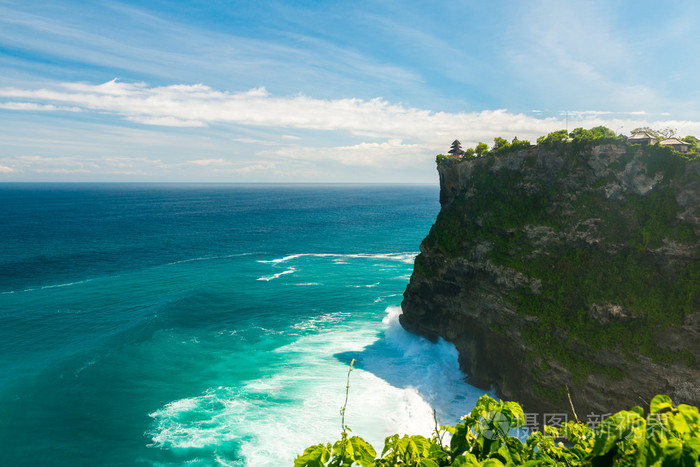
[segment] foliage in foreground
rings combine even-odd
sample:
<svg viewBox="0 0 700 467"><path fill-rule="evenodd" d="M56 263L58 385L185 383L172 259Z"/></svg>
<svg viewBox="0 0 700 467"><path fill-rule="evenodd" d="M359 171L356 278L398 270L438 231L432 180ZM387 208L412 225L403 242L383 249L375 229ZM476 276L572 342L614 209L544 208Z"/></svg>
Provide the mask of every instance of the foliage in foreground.
<svg viewBox="0 0 700 467"><path fill-rule="evenodd" d="M441 426L430 439L421 436L393 435L386 438L384 448L379 456L371 445L358 436L348 437L345 425L340 441L308 447L295 461L294 467L347 466L413 466L417 467L468 466L496 467L501 466L529 466L552 465L581 466L700 466L700 415L697 407L683 404L674 407L670 398L664 395L656 395L652 400L646 418L641 407L619 412L605 419L594 429L577 421L571 421L558 428L546 426L543 432L533 431L525 442L508 434L525 425L525 415L518 403L497 401L485 395L478 400L476 407L455 426Z"/></svg>

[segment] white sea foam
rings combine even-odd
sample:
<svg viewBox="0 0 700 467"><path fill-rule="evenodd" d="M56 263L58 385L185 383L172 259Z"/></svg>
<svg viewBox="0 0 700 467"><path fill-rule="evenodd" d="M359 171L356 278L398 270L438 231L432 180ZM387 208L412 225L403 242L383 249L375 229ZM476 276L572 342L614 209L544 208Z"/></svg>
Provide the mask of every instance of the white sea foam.
<svg viewBox="0 0 700 467"><path fill-rule="evenodd" d="M259 263L272 264L277 264L294 260L303 257L326 257L337 258L333 261L337 264L346 264L341 261L348 259L373 259L397 261L407 264L413 264L417 253L410 253L392 253L366 254L362 253L356 254L313 253L305 253L289 255L284 257L271 260L258 260Z"/></svg>
<svg viewBox="0 0 700 467"><path fill-rule="evenodd" d="M381 451L385 437L392 433L431 435L434 426L433 407L437 412L440 423L454 423L471 408L483 392L466 384L458 366L456 348L443 341L435 344L406 332L398 323L399 307L389 307L380 327L377 323L348 324L353 317L350 313L334 313L292 324L291 328L307 331L292 342L276 349L275 353L283 355L284 365L272 369L262 377L249 381L242 386L213 388L201 395L174 401L151 414L153 424L149 433L153 447L177 451L184 449L201 461L221 465L232 462L231 451L245 458L245 465L258 466L291 465L294 457L310 445L337 439L339 435L339 409L345 397L345 379L350 359L358 359L352 374L346 422L356 434L365 438Z"/></svg>
<svg viewBox="0 0 700 467"><path fill-rule="evenodd" d="M380 282L376 282L371 284L357 285L349 285L346 287L357 288L374 288L380 285Z"/></svg>
<svg viewBox="0 0 700 467"><path fill-rule="evenodd" d="M190 258L176 261L165 264L168 265L174 265L193 262L205 261L223 259L227 259L237 257L248 256L253 254L251 253L236 253L238 254L223 255L213 256L209 256Z"/></svg>
<svg viewBox="0 0 700 467"><path fill-rule="evenodd" d="M382 296L381 296L375 299L373 303L380 303L392 298L402 296L402 294L390 294Z"/></svg>
<svg viewBox="0 0 700 467"><path fill-rule="evenodd" d="M284 271L268 276L263 276L258 278L257 280L262 281L270 281L278 278L282 276L282 275L291 274L297 271L296 270L296 269L292 267Z"/></svg>
<svg viewBox="0 0 700 467"><path fill-rule="evenodd" d="M289 255L282 258L275 259L271 260L258 260L259 263L272 264L277 264L283 262L289 261L300 257L309 256L313 256L320 257L331 256L327 254L292 254L294 255Z"/></svg>
<svg viewBox="0 0 700 467"><path fill-rule="evenodd" d="M63 288L72 286L86 283L92 281L92 279L86 279L86 280L57 284L47 285L36 287L31 287L18 291L13 290L9 291L0 292L0 295L20 293L34 292L37 291L54 289L59 288Z"/></svg>
<svg viewBox="0 0 700 467"><path fill-rule="evenodd" d="M339 312L329 313L321 316L308 319L302 321L293 325L292 328L305 331L312 330L318 330L325 326L333 325L339 322L343 319L349 316L349 313Z"/></svg>

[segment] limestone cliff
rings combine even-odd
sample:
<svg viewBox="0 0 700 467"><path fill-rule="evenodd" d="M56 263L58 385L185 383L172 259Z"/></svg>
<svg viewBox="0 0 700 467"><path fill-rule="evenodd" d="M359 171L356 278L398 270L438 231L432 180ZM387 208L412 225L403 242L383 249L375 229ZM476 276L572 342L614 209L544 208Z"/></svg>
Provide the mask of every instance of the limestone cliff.
<svg viewBox="0 0 700 467"><path fill-rule="evenodd" d="M495 385L501 398L521 402L528 411L548 413L568 411L567 386L579 416L613 412L647 402L657 393L666 393L679 403L700 404L700 159L690 160L666 148L633 146L620 141L603 144L560 143L536 146L500 155L462 161L446 160L439 163L441 212L421 247L402 305L401 324L408 330L432 338L443 337L458 347L461 365L473 385L485 387Z"/></svg>

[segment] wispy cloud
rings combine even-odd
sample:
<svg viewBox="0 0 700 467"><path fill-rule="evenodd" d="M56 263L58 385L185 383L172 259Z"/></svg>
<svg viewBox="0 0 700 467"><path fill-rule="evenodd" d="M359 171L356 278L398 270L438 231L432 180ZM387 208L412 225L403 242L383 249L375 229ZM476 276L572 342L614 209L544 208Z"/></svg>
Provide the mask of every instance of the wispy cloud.
<svg viewBox="0 0 700 467"><path fill-rule="evenodd" d="M187 163L196 165L201 166L210 166L215 165L217 166L226 165L228 162L223 159L205 159L201 160L191 160L187 161Z"/></svg>
<svg viewBox="0 0 700 467"><path fill-rule="evenodd" d="M216 173L243 174L247 174L260 171L265 172L270 172L278 167L277 166L276 162L261 160L249 162L244 162L221 159L205 159L203 160L193 160L187 161L187 163L202 167L206 167Z"/></svg>
<svg viewBox="0 0 700 467"><path fill-rule="evenodd" d="M565 112L560 112L557 118L508 112L504 109L457 113L437 112L394 104L379 97L367 100L353 98L339 99L319 99L300 94L284 97L273 96L266 89L261 87L239 92L217 90L203 84L189 85L149 86L141 82L134 83L112 80L102 84L76 83L62 83L50 88L28 89L13 87L0 89L0 107L13 111L41 110L59 112L66 110L96 113L110 115L149 126L178 127L199 127L230 124L253 128L282 128L331 132L343 132L367 139L392 141L399 140L421 143L444 141L457 135L463 138L492 140L495 136L533 138L561 127L564 122ZM654 120L653 115L643 111L616 112L608 110L568 111L569 122L576 122L583 126L613 121L624 127L646 121ZM232 139L237 142L264 145L275 144L274 141L257 138L238 137ZM361 150L370 150L383 144L375 141L366 143ZM297 136L282 135L277 139L295 141Z"/></svg>
<svg viewBox="0 0 700 467"><path fill-rule="evenodd" d="M364 167L385 167L401 165L413 165L424 159L431 149L424 144L405 144L399 139L392 139L384 142L365 142L349 146L317 147L284 147L276 150L272 153L286 159L301 159L309 161L336 161L342 165Z"/></svg>
<svg viewBox="0 0 700 467"><path fill-rule="evenodd" d="M78 112L82 110L77 107L56 106L49 104L40 104L28 102L8 102L4 103L0 103L0 109L15 110L40 111L63 111Z"/></svg>
<svg viewBox="0 0 700 467"><path fill-rule="evenodd" d="M293 181L309 181L318 176L327 181L397 180L420 181L432 176L433 155L447 150L451 141L457 137L466 148L482 141L490 145L495 137L534 139L557 129L604 125L621 134L639 126L676 128L681 135L700 134L700 123L692 120L670 120L668 116L640 111L581 110L555 113L556 117L546 117L537 112L515 113L502 109L473 112L439 112L396 104L384 99L319 99L304 95L276 96L261 87L240 91L217 90L204 84L152 86L145 83L113 80L100 84L70 82L34 89L23 87L0 87L0 106L5 113L13 113L20 117L41 109L40 115L62 114L62 128L51 125L30 131L15 117L3 145L19 156L4 157L0 162L3 174L135 175L157 179L203 179ZM85 124L93 118L110 121L109 125ZM303 145L299 136L289 134L290 130L305 137ZM80 125L70 125L74 118L80 118Z"/></svg>
<svg viewBox="0 0 700 467"><path fill-rule="evenodd" d="M360 135L372 134L381 137L419 138L426 140L449 137L457 132L471 131L478 132L488 131L496 135L513 131L540 132L552 126L554 119L538 119L520 114L511 114L505 110L485 111L477 113L453 113L435 112L393 104L381 98L366 100L350 98L344 99L317 99L301 94L289 97L272 97L263 87L241 92L219 91L204 85L175 85L150 87L143 83L130 83L113 80L99 85L83 83L65 83L52 88L33 89L7 88L0 89L0 99L5 99L4 105L15 110L30 109L16 104L18 99L29 100L33 105L60 111L64 105L74 109L115 115L127 120L148 125L191 127L219 124L235 124L256 127L274 127L332 131L345 131Z"/></svg>

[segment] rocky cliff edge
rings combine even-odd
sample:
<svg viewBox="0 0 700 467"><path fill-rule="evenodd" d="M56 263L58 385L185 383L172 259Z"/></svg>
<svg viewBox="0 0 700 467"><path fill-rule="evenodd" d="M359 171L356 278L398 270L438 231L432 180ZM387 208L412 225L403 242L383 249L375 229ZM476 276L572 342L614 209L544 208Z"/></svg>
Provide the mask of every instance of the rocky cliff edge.
<svg viewBox="0 0 700 467"><path fill-rule="evenodd" d="M620 143L574 145L570 143L535 146L506 154L461 161L447 159L439 163L441 212L421 247L402 304L401 324L408 330L434 339L440 337L454 343L460 354L460 364L472 384L485 388L494 386L501 398L521 402L526 410L541 413L570 412L567 391L579 416L609 413L645 403L658 393L668 394L678 403L700 404L700 160L690 160L666 148L636 146Z"/></svg>

